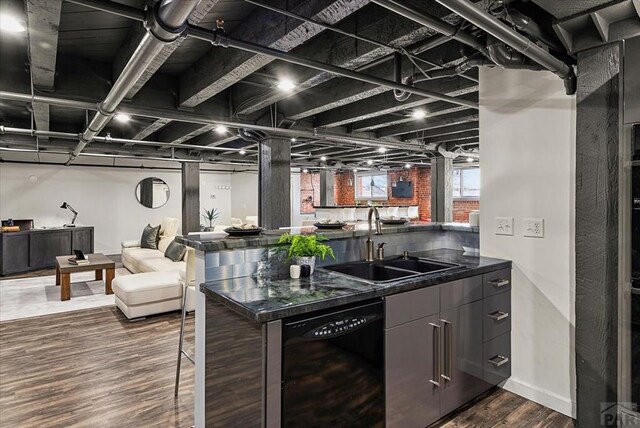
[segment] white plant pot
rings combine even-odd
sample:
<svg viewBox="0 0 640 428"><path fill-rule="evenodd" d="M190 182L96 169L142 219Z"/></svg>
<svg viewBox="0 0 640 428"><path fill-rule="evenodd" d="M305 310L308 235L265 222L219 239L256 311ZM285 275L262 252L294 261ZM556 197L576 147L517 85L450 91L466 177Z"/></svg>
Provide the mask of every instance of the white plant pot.
<svg viewBox="0 0 640 428"><path fill-rule="evenodd" d="M296 256L294 259L296 264L300 266L305 265L306 265L310 266L310 273L313 274L315 266L316 259L315 255L314 257L302 257Z"/></svg>

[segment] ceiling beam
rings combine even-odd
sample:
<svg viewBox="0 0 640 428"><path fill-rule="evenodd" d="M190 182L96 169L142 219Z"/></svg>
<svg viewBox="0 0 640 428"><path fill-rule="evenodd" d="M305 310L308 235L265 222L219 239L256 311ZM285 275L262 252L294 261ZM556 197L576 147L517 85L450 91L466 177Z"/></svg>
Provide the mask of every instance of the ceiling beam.
<svg viewBox="0 0 640 428"><path fill-rule="evenodd" d="M463 132L470 131L479 131L479 121L472 121L454 125L446 126L423 131L421 134L421 140L410 141L416 143L422 142L424 139L431 138L448 135L452 135Z"/></svg>
<svg viewBox="0 0 640 428"><path fill-rule="evenodd" d="M172 121L165 119L156 119L156 120L146 125L142 128L136 131L132 138L136 140L142 140L146 138L155 132L156 132Z"/></svg>
<svg viewBox="0 0 640 428"><path fill-rule="evenodd" d="M342 29L356 31L358 35L370 38L387 45L398 47L407 47L434 34L433 30L397 15L386 11L376 5L367 8L338 26ZM326 32L309 43L295 50L296 55L348 69L354 69L392 53L392 49L358 41L350 37L332 32ZM294 94L310 89L333 78L329 73L306 69L298 72L290 78L297 83L293 93L284 93L280 91L273 91L262 96L258 100L239 110L239 114L249 114L276 102L290 97ZM458 18L447 9L434 2L427 3L419 0L405 0L404 2L428 12L438 17ZM274 64L273 74L286 76L292 68L287 64ZM240 95L237 105L244 103L255 94Z"/></svg>
<svg viewBox="0 0 640 428"><path fill-rule="evenodd" d="M474 139L478 139L479 134L478 130L473 130L452 134L448 134L430 138L424 140L424 144L437 144L457 141L464 140Z"/></svg>
<svg viewBox="0 0 640 428"><path fill-rule="evenodd" d="M478 114L477 110L471 109L461 111L432 118L428 117L422 120L417 120L410 124L397 125L380 130L379 137L383 137L398 136L417 133L416 138L420 138L419 132L445 126L458 124L468 122L478 121Z"/></svg>
<svg viewBox="0 0 640 428"><path fill-rule="evenodd" d="M135 23L130 30L123 44L116 54L112 67L113 81L116 81L119 76L143 38L147 31L142 24ZM125 98L129 99L135 96L138 92L153 75L165 62L169 57L182 43L186 37L180 37L172 43L165 44L139 79L126 95ZM201 0L192 13L188 20L190 24L197 25L218 2L220 0Z"/></svg>
<svg viewBox="0 0 640 428"><path fill-rule="evenodd" d="M192 138L203 134L213 129L216 126L211 124L206 125L183 122L172 122L158 131L157 136L160 141L169 142L176 145L184 142Z"/></svg>
<svg viewBox="0 0 640 428"><path fill-rule="evenodd" d="M34 87L39 90L46 91L52 91L54 87L60 18L61 14L62 0L27 0L26 4L27 12L27 24L29 36L30 69ZM36 129L48 132L50 125L49 105L40 103L33 103L32 108Z"/></svg>
<svg viewBox="0 0 640 428"><path fill-rule="evenodd" d="M180 99L179 103L181 107L193 107L212 97L273 61L273 58L232 49L214 47L180 76ZM322 27L307 22L294 21L283 15L258 7L251 15L232 30L230 34L243 40L287 52L302 44L323 31ZM299 2L292 8L293 12L330 24L334 24L368 4L369 0L309 0Z"/></svg>
<svg viewBox="0 0 640 428"><path fill-rule="evenodd" d="M336 127L391 113L415 108L437 101L433 99L412 95L405 101L397 101L393 95L393 90L369 98L324 112L316 116L316 127ZM437 88L438 92L455 97L478 91L478 83L457 76L446 80L442 79L424 82L416 85L417 89Z"/></svg>

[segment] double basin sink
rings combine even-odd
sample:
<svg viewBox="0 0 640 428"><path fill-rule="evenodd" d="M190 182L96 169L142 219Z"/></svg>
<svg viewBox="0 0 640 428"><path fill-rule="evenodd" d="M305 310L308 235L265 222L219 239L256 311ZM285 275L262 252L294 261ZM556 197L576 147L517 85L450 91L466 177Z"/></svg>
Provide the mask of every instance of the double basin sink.
<svg viewBox="0 0 640 428"><path fill-rule="evenodd" d="M323 269L344 275L358 278L371 282L380 284L406 278L437 273L461 267L460 265L433 260L414 257L398 257L381 260L353 262L322 267Z"/></svg>

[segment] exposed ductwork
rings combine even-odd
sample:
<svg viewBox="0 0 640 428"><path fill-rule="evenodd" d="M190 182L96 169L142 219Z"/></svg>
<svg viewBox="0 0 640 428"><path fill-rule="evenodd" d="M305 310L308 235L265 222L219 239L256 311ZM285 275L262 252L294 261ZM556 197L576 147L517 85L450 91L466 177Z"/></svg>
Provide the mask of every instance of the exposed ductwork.
<svg viewBox="0 0 640 428"><path fill-rule="evenodd" d="M436 0L441 4L483 30L542 66L563 79L567 95L573 95L576 90L576 77L572 67L552 55L545 50L534 43L529 39L508 26L492 15L466 0Z"/></svg>
<svg viewBox="0 0 640 428"><path fill-rule="evenodd" d="M103 101L98 104L96 113L86 129L80 136L80 141L70 156L69 163L77 157L88 143L90 143L109 122L115 113L116 109L129 91L142 75L166 43L170 43L185 33L188 26L188 17L198 4L200 0L163 0L147 10L144 26L147 30L140 43Z"/></svg>

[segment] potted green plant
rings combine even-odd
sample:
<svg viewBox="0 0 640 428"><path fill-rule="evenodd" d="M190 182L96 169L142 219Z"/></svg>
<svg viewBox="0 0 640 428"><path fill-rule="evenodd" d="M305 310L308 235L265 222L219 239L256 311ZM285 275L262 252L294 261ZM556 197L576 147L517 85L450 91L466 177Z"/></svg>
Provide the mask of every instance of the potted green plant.
<svg viewBox="0 0 640 428"><path fill-rule="evenodd" d="M203 209L204 213L202 216L207 222L208 220L209 226L205 227L205 231L213 231L214 227L213 225L219 216L220 212L217 208L213 208L209 210Z"/></svg>
<svg viewBox="0 0 640 428"><path fill-rule="evenodd" d="M328 239L321 235L312 234L298 235L293 235L286 233L279 238L278 244L278 251L286 254L287 261L293 259L296 265L309 265L312 274L314 272L316 257L319 257L324 260L328 255L335 260L335 255L332 248L328 245L321 242Z"/></svg>

